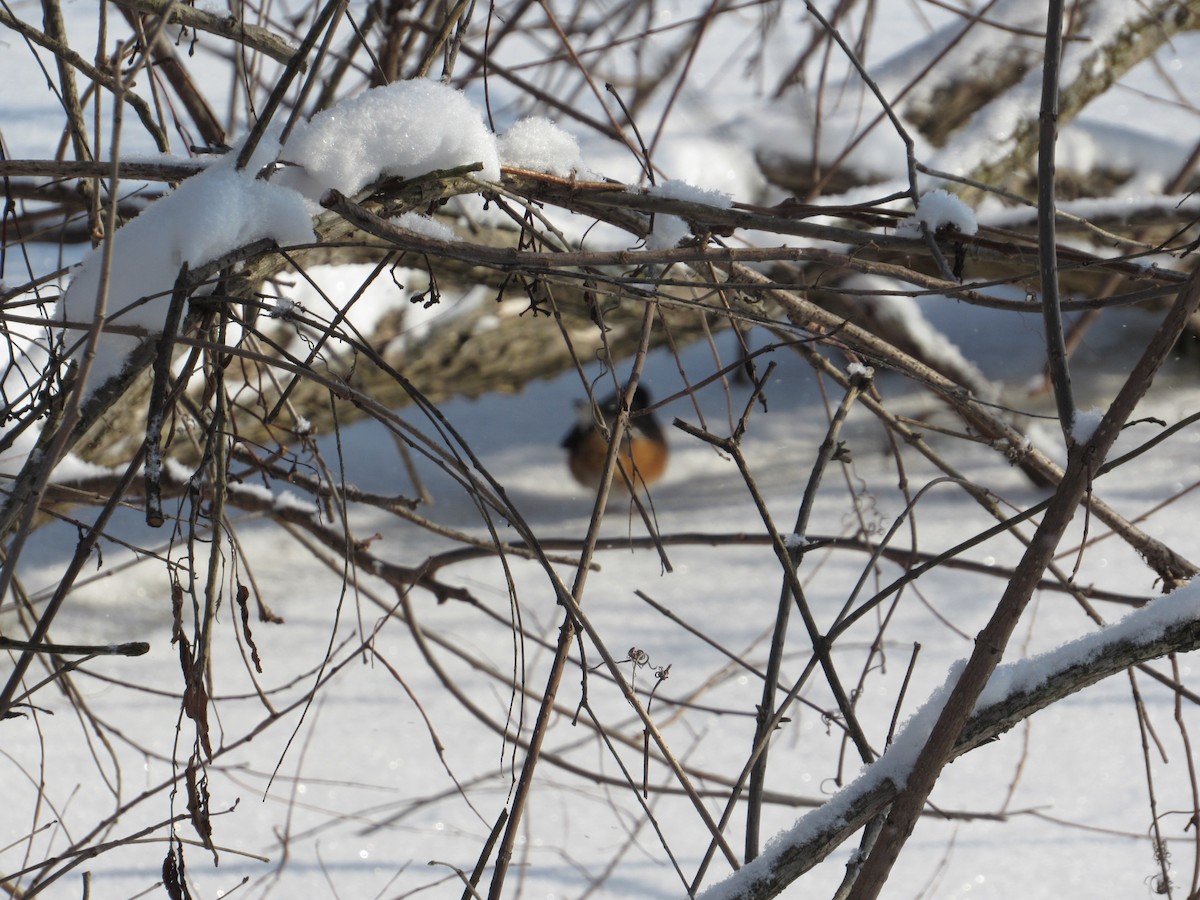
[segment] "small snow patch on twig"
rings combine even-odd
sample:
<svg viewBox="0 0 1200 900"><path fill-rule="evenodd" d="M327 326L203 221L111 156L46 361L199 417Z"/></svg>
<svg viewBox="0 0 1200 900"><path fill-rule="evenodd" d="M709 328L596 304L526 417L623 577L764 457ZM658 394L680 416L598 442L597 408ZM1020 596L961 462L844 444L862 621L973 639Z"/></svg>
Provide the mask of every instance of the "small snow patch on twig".
<svg viewBox="0 0 1200 900"><path fill-rule="evenodd" d="M561 129L551 120L540 117L530 117L517 122L497 141L500 160L503 164L562 177L569 177L584 170L579 144L574 136Z"/></svg>
<svg viewBox="0 0 1200 900"><path fill-rule="evenodd" d="M728 209L732 207L732 197L724 192L697 187L685 181L676 179L665 181L645 189L648 195L691 202L710 206L722 209Z"/></svg>
<svg viewBox="0 0 1200 900"><path fill-rule="evenodd" d="M962 200L945 190L937 189L925 193L921 197L914 215L900 223L896 230L896 235L904 237L916 237L920 235L922 224L929 231L935 233L944 228L951 228L965 235L975 235L978 230L978 223L972 210Z"/></svg>
<svg viewBox="0 0 1200 900"><path fill-rule="evenodd" d="M436 219L413 211L408 211L392 219L392 223L399 227L425 237L447 242L456 242L462 240L451 227Z"/></svg>
<svg viewBox="0 0 1200 900"><path fill-rule="evenodd" d="M1077 444L1086 444L1092 437L1103 418L1104 410L1098 407L1092 407L1087 410L1077 410L1072 430L1072 436Z"/></svg>

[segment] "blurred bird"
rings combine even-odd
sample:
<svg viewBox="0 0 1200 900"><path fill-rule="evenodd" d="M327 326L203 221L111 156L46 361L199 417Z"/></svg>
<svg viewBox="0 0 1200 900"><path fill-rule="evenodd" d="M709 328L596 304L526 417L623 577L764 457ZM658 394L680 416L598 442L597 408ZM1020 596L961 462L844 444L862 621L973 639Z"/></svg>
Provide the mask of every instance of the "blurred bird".
<svg viewBox="0 0 1200 900"><path fill-rule="evenodd" d="M649 392L638 384L630 407L631 417L623 437L617 463L636 487L645 488L660 478L666 469L669 451L663 430L653 414L645 411L651 402ZM573 477L584 486L596 488L600 481L608 448L608 440L595 418L592 404L581 404L579 420L560 444L568 450L568 466ZM620 398L615 395L600 403L600 410L610 434L618 413ZM614 476L612 485L615 490L628 492L627 482L618 471Z"/></svg>

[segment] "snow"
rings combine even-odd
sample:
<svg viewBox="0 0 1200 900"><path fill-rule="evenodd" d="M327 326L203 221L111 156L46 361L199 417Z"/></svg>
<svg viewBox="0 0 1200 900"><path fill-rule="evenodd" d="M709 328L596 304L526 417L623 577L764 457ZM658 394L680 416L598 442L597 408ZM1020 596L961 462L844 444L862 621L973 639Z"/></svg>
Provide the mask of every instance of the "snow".
<svg viewBox="0 0 1200 900"><path fill-rule="evenodd" d="M1105 410L1094 406L1084 410L1077 410L1072 432L1072 436L1075 441L1082 444L1088 442L1101 422Z"/></svg>
<svg viewBox="0 0 1200 900"><path fill-rule="evenodd" d="M679 179L669 179L646 188L645 193L649 195L706 205L721 209L732 208L733 197L722 191L699 187ZM668 249L676 246L692 232L685 220L677 216L659 213L654 216L653 228L645 243L648 249Z"/></svg>
<svg viewBox="0 0 1200 900"><path fill-rule="evenodd" d="M674 215L660 213L655 215L653 219L653 227L647 236L645 244L647 249L654 250L669 249L674 247L690 235L691 231L686 221L679 217Z"/></svg>
<svg viewBox="0 0 1200 900"><path fill-rule="evenodd" d="M235 169L236 153L229 153L115 232L107 311L109 320L153 335L161 330L179 269L185 263L192 269L266 237L284 246L313 241L310 200L316 200L330 187L350 195L383 176L409 177L477 162L483 165L482 177L494 180L500 176L495 138L485 129L480 111L460 92L436 82L412 80L368 91L321 112L296 129L282 150L268 139L258 147L248 167ZM94 318L105 248L92 251L75 273L63 299L60 320L86 324ZM93 388L119 372L139 338L109 332L102 336L88 382ZM408 213L402 226L442 240L454 239L451 231L427 218ZM264 180L258 174L278 155L291 163Z"/></svg>
<svg viewBox="0 0 1200 900"><path fill-rule="evenodd" d="M307 312L318 321L327 321L342 309L358 333L371 334L386 320L393 321L396 335L384 350L388 355L399 351L408 344L419 343L433 326L470 311L490 296L486 289L462 291L449 289L437 295L437 303L430 303L428 271L401 266L391 267L368 282L376 266L368 264L309 265L305 270L306 279L294 275L277 279L287 296L274 299L275 308L282 310L282 317L297 312ZM414 213L398 217L398 224L439 240L458 240L457 236L442 222ZM292 327L275 337L295 353L303 353L307 342L314 337L309 326ZM328 346L329 353L353 352L345 345L335 339Z"/></svg>
<svg viewBox="0 0 1200 900"><path fill-rule="evenodd" d="M903 100L903 107L908 114L937 115L941 96L953 85L956 73L967 70L985 77L1013 66L1024 68L1038 65L1045 42L1038 36L1045 26L1046 12L1044 4L1032 3L1027 0L998 0L987 8L987 20L1009 29L1004 40L998 41L994 31L965 16L955 16L885 60L872 73L888 96L894 96L903 88L917 82ZM924 77L920 77L934 58L943 61Z"/></svg>
<svg viewBox="0 0 1200 900"><path fill-rule="evenodd" d="M265 504L274 504L276 500L275 494L268 488L260 484L246 482L231 484L229 489L232 494L237 494L251 496ZM280 503L281 508L286 504Z"/></svg>
<svg viewBox="0 0 1200 900"><path fill-rule="evenodd" d="M813 839L825 832L846 822L857 801L889 781L897 789L902 789L922 748L932 732L942 708L962 670L962 662L957 662L950 668L947 679L903 725L893 742L875 762L864 768L860 775L826 801L822 806L798 820L792 827L773 836L760 855L723 881L715 884L699 896L704 900L732 900L778 866L782 855L789 848Z"/></svg>
<svg viewBox="0 0 1200 900"><path fill-rule="evenodd" d="M578 140L552 121L543 117L533 116L519 121L506 131L498 143L499 158L502 164L538 172L543 172L561 177L570 177L584 168Z"/></svg>
<svg viewBox="0 0 1200 900"><path fill-rule="evenodd" d="M317 721L311 725L311 750L301 759L289 756L284 771L300 793L294 807L287 789L263 796L259 778L213 782L222 804L241 798L238 815L219 820L218 833L227 845L260 847L274 860L277 853L260 842L246 845L238 835L252 835L291 807L297 833L290 850L293 860L309 853L310 839L298 836L307 826L319 827L320 818L305 810L309 804L342 810L365 824L388 817L367 807L401 810L414 785L424 771L439 772L436 756L423 747L425 732L408 702L395 694L378 668L351 666L329 687ZM634 586L667 603L676 614L704 625L705 632L732 646L748 645L777 599L778 577L769 550L722 552L719 568L710 566L714 548L671 550L677 573L664 578L652 560L622 552L601 555L601 571L593 574L586 608L613 645L643 647L657 664L672 664L672 678L663 688L663 697L685 695L720 667L632 598ZM536 525L563 534L582 534L591 506L564 472L557 441L568 424L578 388L570 377L531 386L523 396L446 403L442 409L507 488L511 497ZM339 583L272 536L272 530L243 523L238 530L271 606L288 621L282 628L255 627L271 684L287 681L291 672L320 657L329 634L330 601ZM376 886L380 865L387 872L404 859L451 858L464 865L479 822L461 816L454 803L431 802L428 816L406 815L401 847L394 843L391 828L348 828L339 836L324 831L320 852L326 859L345 858L339 878ZM705 449L673 435L675 461L654 498L661 528L667 534L699 527L751 531L755 522L731 466ZM770 496L796 488L797 460L808 459L824 428L810 417L813 399L806 390L795 394L798 373L794 366L778 372L769 415L754 419L745 448ZM156 569L141 565L119 599L103 584L83 595L93 599L62 623L64 641L79 631L111 642L132 637L149 639L153 647L146 666L159 659L165 684L172 683L165 635L170 626L156 600L161 594ZM911 698L930 697L925 710L908 725L883 766L872 768L854 788L847 787L800 827L812 830L839 816L856 791L884 777L899 778L939 701L936 688L968 645L947 635L945 646L925 648ZM506 782L494 761L501 741L480 737L472 724L433 704L438 682L407 665L404 672L412 688L433 712L455 772ZM543 799L530 835L531 875L540 887L572 882L542 855L564 834L599 837L607 833L598 816L584 815ZM348 479L364 488L396 492L400 476L382 429L360 426L346 433L343 465ZM423 629L475 648L501 670L505 667L505 628L491 628L462 605L438 606L423 606ZM830 799L805 777L818 769L810 755L830 740L818 716L799 711L776 752L778 765L794 769L796 784L778 783L778 788ZM353 526L356 536L377 535L372 545L386 559L422 558L438 552L439 544L431 536L380 516L358 513ZM970 787L953 788L951 807L990 808L1011 777L1002 760L988 765L982 750L951 766L950 776L969 775ZM956 619L995 595L996 581L967 581L962 576L938 579L922 589L941 604L953 603ZM869 481L877 503L894 504L894 494L885 487L887 467L865 448L872 446L871 430L854 423L848 436L856 451L856 475ZM1055 715L1071 717L1059 725L1071 742L1100 740L1113 729L1095 710L1095 700L1056 710ZM726 721L697 745L695 763L708 766L737 752L746 738L740 726ZM1149 615L1173 622L1194 611L1195 591L1162 599L1119 627L1138 634L1154 626ZM188 874L202 885L226 885L246 874L256 879L275 864L238 863L224 857L218 870L193 859ZM436 507L430 508L441 524L478 529L470 509L435 480ZM538 602L532 573L522 565L516 571L525 614L554 631L553 599ZM960 512L949 514L935 508L921 519L922 543L930 547L946 533L961 535L968 527ZM490 565L482 562L461 568L456 575L474 586L487 605L504 602ZM810 585L815 604L840 603L835 593L840 578L825 582L831 573L854 567L834 555L821 568L824 578ZM1039 631L1062 634L1063 628L1087 629L1057 600L1039 613ZM315 509L291 488L238 485L237 490L254 490L266 503L289 504L308 515ZM822 495L807 539L836 527L843 511L839 499ZM1027 663L1001 669L996 679L1018 685L1043 677L1049 662L1034 656ZM126 875L102 863L95 868L94 888L136 883L145 863L130 863ZM720 684L707 701L739 705L759 690L756 680L744 686L736 679ZM961 826L972 839L1003 841L1019 824L975 823ZM648 377L664 396L670 389L673 360L660 354L651 356ZM408 647L393 622L377 638L379 650L396 663ZM1030 854L1023 869L1060 888L1067 872L1056 863L1047 870ZM219 690L235 693L240 665L235 656L219 661ZM1021 873L987 870L991 887L1002 895L1012 895ZM631 861L635 872L661 886L645 893L672 896L669 877ZM255 711L229 704L222 715L231 743L238 734L238 718ZM923 878L920 860L931 844L919 842L900 878ZM892 654L921 617L914 609L901 609L904 630L892 633ZM455 675L466 689L489 697L488 680L466 671ZM770 831L795 836L780 819L796 820L792 810L769 810ZM26 575L33 585L53 579L53 555ZM1117 631L1088 635L1086 653L1102 652L1103 642ZM1060 850L1070 833L1049 828L1043 840ZM714 393L700 395L710 422L721 410ZM280 748L277 730L261 734L253 744ZM552 733L555 746L578 738L574 728ZM1075 806L1064 796L1055 803L1056 815L1070 815ZM888 705L895 700L869 691L862 702ZM1035 758L1061 759L1061 747L1055 743ZM602 708L607 692L593 683L592 703ZM1082 642L1063 651L1060 660L1083 654ZM969 867L977 864L964 848L954 859ZM1097 872L1096 848L1079 850ZM683 357L686 367L696 366L702 357L693 352ZM621 896L622 879L610 883L608 896ZM666 414L688 415L686 405L673 405ZM116 564L116 549L108 549L106 566ZM1111 694L1094 687L1088 694L1101 699ZM623 521L613 523L618 537L628 528ZM1035 717L1034 736L1048 733ZM325 734L340 736L331 747L323 743ZM372 588L361 571L358 590ZM659 812L673 825L680 813ZM226 756L232 776L241 764ZM1024 781L1036 797L1032 773ZM352 743L339 740L344 733L356 736ZM359 851L367 853L365 864L357 863ZM718 526L710 507L720 509ZM417 878L416 864L405 878ZM796 756L787 748L798 740ZM830 863L836 872L843 856ZM934 825L922 823L922 835ZM1016 745L1007 739L1000 750ZM1086 759L1076 765L1087 772Z"/></svg>
<svg viewBox="0 0 1200 900"><path fill-rule="evenodd" d="M284 298L277 298L271 305L267 312L268 317L273 318L287 318L303 311L302 305L290 299Z"/></svg>
<svg viewBox="0 0 1200 900"><path fill-rule="evenodd" d="M494 181L500 177L495 137L485 127L480 110L459 91L437 82L424 79L398 82L364 92L319 113L292 133L283 152L283 158L299 167L285 169L279 177L282 184L291 185L314 200L331 187L351 196L382 176L409 178L438 170L478 163L482 164L481 178Z"/></svg>
<svg viewBox="0 0 1200 900"><path fill-rule="evenodd" d="M318 511L312 499L304 497L292 491L284 491L273 497L273 503L276 508L282 511L294 511L309 515L316 515Z"/></svg>
<svg viewBox="0 0 1200 900"><path fill-rule="evenodd" d="M972 210L959 198L944 189L936 189L921 194L915 214L900 223L895 231L898 236L915 237L920 235L922 225L931 233L935 233L944 228L949 228L967 236L978 233L978 224Z"/></svg>
<svg viewBox="0 0 1200 900"><path fill-rule="evenodd" d="M815 99L806 91L792 91L766 107L747 114L740 127L752 136L757 157L768 165L802 167L813 159L820 160L824 169L837 161L842 169L854 172L872 182L907 176L906 150L902 139L882 115L875 98L856 88L839 94L836 106L817 109ZM918 133L914 138L920 158L926 149Z"/></svg>
<svg viewBox="0 0 1200 900"><path fill-rule="evenodd" d="M1156 166L1152 163L1138 170L1142 174L1131 179L1128 190L1122 189L1111 197L1068 200L1057 204L1058 212L1089 220L1108 219L1118 222L1126 221L1136 215L1171 215L1181 210L1193 213L1200 210L1200 199L1191 194L1166 195L1141 190L1144 183L1161 183L1165 180ZM980 210L980 218L986 225L1000 227L1015 227L1036 221L1036 208L1023 206L1007 207L994 203L990 203ZM1153 261L1141 260L1139 264L1148 265ZM1122 138L1133 139L1132 135L1125 133Z"/></svg>
<svg viewBox="0 0 1200 900"><path fill-rule="evenodd" d="M1040 55L1032 65L1025 66L1025 74L1019 83L976 112L969 123L946 146L927 158L931 168L967 176L979 167L1003 160L1011 150L1019 131L1036 126L1041 94L1042 70ZM1059 79L1061 85L1069 85L1082 73L1094 71L1096 65L1104 65L1109 54L1115 51L1108 45L1126 24L1155 15L1142 4L1131 4L1116 0L1103 0L1088 5L1084 20L1078 24L1079 33L1086 36L1086 40L1066 41L1063 46ZM1042 18L1034 30L1045 26L1045 5L1015 0L997 6L1018 9ZM1130 117L1121 117L1120 121L1129 123ZM989 9L989 17L997 11Z"/></svg>
<svg viewBox="0 0 1200 900"><path fill-rule="evenodd" d="M8 414L20 414L27 404L32 406L37 394L38 378L48 359L53 336L49 328L17 323L5 323L4 340L0 341L0 370L6 373L3 383L5 409ZM0 453L0 470L7 472L18 468L35 446L38 435L37 429L27 429L18 434L5 433L8 422L0 423L0 437L11 440L11 444ZM16 295L9 309L21 309L22 305L37 299L31 295Z"/></svg>
<svg viewBox="0 0 1200 900"><path fill-rule="evenodd" d="M680 179L668 179L647 188L645 193L655 196L686 201L710 206L720 209L728 209L732 207L733 200L732 196L722 191L698 187Z"/></svg>
<svg viewBox="0 0 1200 900"><path fill-rule="evenodd" d="M190 482L196 477L196 473L181 463L172 456L166 456L163 461L164 469L170 476L174 480L185 483Z"/></svg>
<svg viewBox="0 0 1200 900"><path fill-rule="evenodd" d="M460 895L424 863L437 858L469 870L513 786L515 732L527 736L533 708L515 685L540 692L563 614L541 569L516 557L455 560L452 532L486 544L517 537L509 521L488 519L438 464L415 461L436 502L420 509L433 530L360 503L326 525L372 556L349 575L324 568L319 550L232 506L229 524L237 538L217 545L226 592L249 581L286 624L253 623L265 672L250 673L231 602L219 607L211 681L220 737L209 775L221 854L219 867L189 846L189 873L197 897L231 892L305 896L326 876L341 896ZM256 238L310 242L314 201L331 187L353 194L383 173L405 177L480 161L493 179L501 162L568 178L585 164L600 175L640 185L641 163L625 144L539 118L515 122L496 140L483 124L482 99L427 80L365 91L300 126L282 152L268 138L245 174L218 159L117 233L110 312L147 297L116 321L158 329L180 264L199 265ZM712 532L728 542L668 545L672 572L632 542L645 536L637 516L611 509L583 608L618 659L635 646L672 671L650 707L672 744L718 796L745 762L781 577L760 518L732 461L671 428L672 465L652 494L656 527L667 537ZM1140 896L1156 872L1145 830L1144 766L1127 684L1116 678L1095 686L948 767L933 801L942 809L987 813L959 821L923 820L897 867L893 895L955 898ZM116 792L129 807L122 825L150 827L181 806L160 786L172 777L181 682L169 598L172 577L200 577L208 562L207 522L182 523L191 541L147 530L137 510L118 510L90 577L81 580L55 626L55 640L150 641L151 653L136 661L93 660L76 679L91 710L112 726L113 759L81 755L92 738L51 690L34 697L57 715L12 719L0 797L23 811L42 781L58 830L10 817L0 839L7 871L52 854L112 812ZM937 568L903 591L873 658L876 622L837 642L838 661L864 676L856 697L864 722L888 722L914 641L923 642L900 713L907 721L879 762L854 776L827 689L810 683L772 744L772 790L792 797L765 810L766 854L721 885L728 869L714 862L705 896L722 899L792 840L837 822L857 793L887 778L901 784L1019 549L1007 536L964 553L996 574ZM516 857L521 896L677 897L683 892L612 757L634 771L643 763L640 726L585 644L588 659L573 657ZM826 545L829 537L877 539L939 471L886 437L859 404L844 427L847 458L821 491L804 535L786 531L828 422L830 390L789 352L776 351L765 411L756 406L741 446L786 547L805 550L804 588L822 628L831 622L855 585L899 578L905 567ZM726 208L733 202L774 202L755 157L797 158L816 146L826 164L852 145L846 166L885 179L846 196L865 200L908 188L903 146L864 93L828 85L819 110L814 79L776 101L725 58L695 60L704 90L687 84L652 153L663 176L650 194ZM537 534L567 541L586 534L594 498L570 481L559 444L583 388L577 374L530 383L520 395L447 400L438 407L520 514ZM1039 323L938 298L876 295L873 307L926 352L992 386L1025 430L1060 451L1048 398L1025 390L1042 371ZM1050 674L1199 615L1198 589L1189 586L1097 631L1067 595L1042 590L981 703L1033 688ZM1086 216L1170 207L1177 199L1153 194L1190 147L1185 128L1160 113L1068 128L1061 143L1063 165L1128 165L1136 174L1126 197L1062 203ZM1200 556L1188 486L1200 481L1195 427L1096 484L1096 492L1194 560ZM945 48L955 67L1030 52L1037 39L985 29L931 8L932 28L884 3L888 47L870 44L872 70L890 97ZM937 402L885 369L831 358L851 375L874 371L877 393L954 462L963 480L1016 507L1046 496L986 446L940 436L937 427L962 428ZM403 266L381 272L348 310L360 331L398 318L392 351L414 348L447 318L495 298L490 288L431 296L427 272ZM391 497L414 493L389 428L366 421L317 437L296 468ZM312 282L283 278L265 324L294 352L306 353L311 333L297 319L328 320L354 296L373 266L307 266ZM1115 311L1087 335L1073 363L1082 404L1104 404L1153 325L1142 311ZM1146 597L1157 590L1137 555L1080 515L1063 547L1078 583ZM1153 762L1173 850L1187 860L1189 793L1170 692L1145 679L1144 704L1171 759ZM913 509L913 545L935 554L992 523L947 485L922 494ZM943 169L966 171L1029 112L1021 88L996 103L944 152L917 141L918 157ZM146 842L87 859L96 896L134 896L158 880L163 846ZM68 521L36 531L18 569L36 610L57 583L80 532ZM734 358L719 334L710 345L648 355L645 379L665 398ZM661 411L722 433L750 402L748 387L712 384ZM651 795L656 819L690 878L709 839L688 804L666 793ZM413 621L397 618L397 592L375 577L388 567L429 564L474 602L437 601L420 587L409 592ZM1200 408L1194 373L1178 365L1136 414L1175 423ZM229 489L263 506L320 518L327 510L296 486L258 474ZM942 189L925 193L910 226L976 233L976 214ZM89 322L98 284L98 254L88 256L56 316ZM793 58L801 9L784 8L763 34L764 56L775 68ZM987 17L1036 32L1045 4L1004 0L988 7ZM853 850L845 846L794 890L830 897ZM4 135L45 157L62 130L46 116ZM659 214L648 247L671 247L690 234L684 219ZM92 382L119 367L132 339L106 334ZM1093 3L1093 43L1137 5ZM408 212L396 223L431 238L455 239L442 220ZM611 754L578 717L586 684L588 711L625 744ZM389 425L428 430L440 451L459 453L410 409ZM70 458L55 473L62 482L108 473ZM303 723L298 719L331 646L330 673ZM808 658L798 638L785 662L784 684L798 676ZM994 225L1030 215L985 204L978 219ZM493 108L516 115L500 79L492 76ZM449 683L478 705L478 717L444 698ZM10 91L5 108L25 125L25 92ZM28 433L2 462L7 472L33 447ZM693 14L669 3L654 10L656 24ZM1113 121L1182 138L1148 142ZM935 103L932 78L902 103ZM195 477L168 454L162 464L174 480ZM593 11L596 40L609 42L608 16ZM1174 662L1194 686L1195 653ZM584 379L612 374L586 355ZM1089 43L1080 41L1067 62L1086 65ZM662 105L638 110L646 134ZM723 54L740 42L722 30L715 42ZM863 290L904 290L893 282L867 281ZM1095 423L1082 413L1074 435L1081 440ZM294 164L257 179L277 156ZM740 807L726 833L740 844ZM824 804L797 821L796 807Z"/></svg>
<svg viewBox="0 0 1200 900"><path fill-rule="evenodd" d="M69 484L73 482L82 482L95 477L100 477L114 474L112 470L83 460L72 454L67 454L54 471L54 483L61 484Z"/></svg>
<svg viewBox="0 0 1200 900"><path fill-rule="evenodd" d="M311 218L303 197L257 178L258 168L235 169L236 154L230 154L180 185L174 192L153 204L111 237L112 255L106 310L109 321L118 325L136 327L152 335L162 330L173 289L183 263L194 269L240 247L266 237L284 245L313 241ZM104 245L92 251L73 275L57 316L60 321L87 324L94 319L103 265ZM92 388L118 373L138 341L137 337L106 332L101 338L88 383ZM256 163L273 150L269 145L260 149Z"/></svg>
<svg viewBox="0 0 1200 900"><path fill-rule="evenodd" d="M887 332L900 346L917 351L920 356L945 373L952 373L956 380L973 390L980 397L991 399L995 397L997 390L973 361L967 357L959 347L929 321L923 311L922 300L902 294L906 286L878 276L856 275L844 280L845 289L863 293L863 303L882 324L887 326Z"/></svg>
<svg viewBox="0 0 1200 900"><path fill-rule="evenodd" d="M997 668L977 702L976 710L998 704L1007 698L1031 692L1046 682L1051 676L1089 663L1117 644L1133 642L1150 643L1162 636L1169 628L1200 618L1200 584L1190 584L1164 597L1156 598L1143 608L1130 613L1117 622L1093 633L1065 643L1056 649L1028 659L1006 664Z"/></svg>
<svg viewBox="0 0 1200 900"><path fill-rule="evenodd" d="M951 665L946 681L930 695L921 707L905 722L881 757L818 809L805 815L793 827L774 836L760 856L700 895L705 900L726 900L737 897L778 865L781 853L840 825L857 802L888 781L897 790L903 789L909 775L962 671L965 659ZM1127 615L1120 622L1065 644L1052 651L997 667L977 702L976 712L1002 703L1007 699L1034 691L1053 676L1087 664L1118 643L1131 642L1149 643L1161 636L1168 628L1200 618L1200 585L1191 585Z"/></svg>
<svg viewBox="0 0 1200 900"><path fill-rule="evenodd" d="M444 241L457 241L462 240L450 226L443 222L426 215L421 214L414 211L410 211L392 219L392 224L428 238Z"/></svg>

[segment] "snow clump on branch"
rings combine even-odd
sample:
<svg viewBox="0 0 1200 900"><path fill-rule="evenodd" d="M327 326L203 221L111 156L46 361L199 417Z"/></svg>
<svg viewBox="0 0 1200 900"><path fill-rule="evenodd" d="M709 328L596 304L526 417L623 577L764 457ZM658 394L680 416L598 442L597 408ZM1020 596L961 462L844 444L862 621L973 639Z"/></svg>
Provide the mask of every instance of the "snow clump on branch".
<svg viewBox="0 0 1200 900"><path fill-rule="evenodd" d="M506 165L566 178L576 174L584 175L580 147L575 137L560 128L550 120L542 117L531 117L516 122L498 141L499 158Z"/></svg>
<svg viewBox="0 0 1200 900"><path fill-rule="evenodd" d="M972 210L959 198L943 189L937 189L924 193L921 197L914 215L900 223L896 230L897 237L920 237L922 224L931 233L935 233L944 228L952 228L964 235L970 236L978 233L978 223Z"/></svg>
<svg viewBox="0 0 1200 900"><path fill-rule="evenodd" d="M412 177L436 170L482 163L482 178L499 179L499 160L495 137L485 127L480 110L461 92L437 82L416 79L370 90L319 113L297 129L281 150L276 140L263 139L246 169L235 169L236 152L226 155L152 205L113 235L107 309L113 324L133 327L140 336L161 333L175 280L183 263L194 269L265 237L285 246L312 242L316 201L331 187L351 195L384 176ZM59 321L85 325L94 320L105 248L99 247L86 256L64 295L58 314ZM98 385L122 370L139 337L104 332L88 383ZM267 178L258 177L276 159L290 163Z"/></svg>
<svg viewBox="0 0 1200 900"><path fill-rule="evenodd" d="M294 187L314 200L330 187L350 196L382 177L410 178L433 171L481 162L481 177L497 181L500 174L495 137L487 130L479 110L462 92L431 80L410 80L372 89L318 113L307 123L297 128L284 147L283 159L296 165L277 176L282 185Z"/></svg>

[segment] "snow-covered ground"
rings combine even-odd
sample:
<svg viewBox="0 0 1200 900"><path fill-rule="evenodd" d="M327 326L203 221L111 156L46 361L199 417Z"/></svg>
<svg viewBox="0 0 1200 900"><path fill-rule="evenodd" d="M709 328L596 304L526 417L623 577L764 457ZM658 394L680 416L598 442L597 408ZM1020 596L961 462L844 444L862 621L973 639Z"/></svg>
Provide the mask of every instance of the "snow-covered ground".
<svg viewBox="0 0 1200 900"><path fill-rule="evenodd" d="M472 598L441 603L421 588L402 598L365 570L350 571L262 516L232 512L238 546L223 542L225 597L213 643L211 727L214 761L206 768L216 854L194 844L185 850L192 896L378 897L457 896L512 791L523 757L513 738L530 732L563 614L544 570L514 555L450 561L435 574ZM884 897L1150 897L1157 877L1146 770L1149 765L1161 828L1171 839L1181 897L1197 855L1188 768L1172 693L1141 674L1135 680L1154 736L1143 738L1128 676L1114 677L1060 703L948 767ZM160 881L168 817L191 840L186 794L168 787L188 757L193 725L181 717L179 648L173 644L169 559L181 564L186 535L150 529L136 507L118 512L100 552L53 625L57 643L150 642L145 657L89 660L72 682L103 733L94 732L52 688L31 698L42 712L5 722L0 763L0 876L46 860L73 842L124 844L80 861L44 894L79 897L85 870L93 897L137 897ZM618 500L609 506L598 570L589 574L582 607L602 641L622 664L715 818L748 756L782 577L759 516L731 459L671 428L672 463L650 497L669 568L646 540L646 527ZM625 782L642 783L643 729L588 642L585 667L573 653L507 882L510 897L681 897L710 843L703 822L661 763L650 763L646 808ZM945 680L998 600L1021 546L1008 535L967 550L965 558L997 572L934 568L836 643L842 677L862 680L857 709L875 751L882 751L915 645L921 643L897 719L902 724ZM583 539L593 498L568 477L560 444L582 392L577 374L530 384L520 395L449 401L440 407L536 534L546 541ZM779 533L790 533L814 456L841 394L787 349L765 358L778 364L744 440L745 456ZM831 467L804 536L880 539L909 501L940 473L910 450L899 473L887 434L860 404L843 432L851 462ZM809 680L773 743L763 834L785 830L860 772L820 677ZM924 318L998 385L1048 451L1061 441L1049 398L1027 395L1044 359L1040 319L923 297ZM1191 489L1200 479L1195 426L1097 483L1097 494L1190 560L1200 560ZM740 169L752 148L704 118L706 105L686 94L655 158L668 176L744 201L757 180ZM1044 496L993 449L934 431L962 426L914 386L881 372L876 383L890 410L929 424L928 438L967 477L1019 508ZM1155 325L1144 311L1109 311L1073 360L1080 406L1105 405ZM860 601L903 573L857 549L815 549L799 571L818 624L829 626L861 580ZM382 494L414 493L391 435L367 421L318 442L322 456L347 483ZM1070 572L1086 526L1076 582L1147 599L1157 596L1153 575L1122 542L1080 516L1064 544L1060 566ZM922 495L896 543L936 554L993 524L957 485L939 482ZM415 567L460 543L365 505L351 514L352 535L386 563ZM1006 660L1031 657L1096 630L1069 595L1047 590L1035 596ZM483 542L518 537L502 520L491 521L442 471L417 460L435 502L420 513ZM16 574L36 607L55 587L80 531L60 522L33 533ZM673 395L734 358L730 338L718 336L719 364L707 346L651 354L643 377L659 398ZM749 399L748 387L715 383L658 411L726 435ZM0 94L5 113L33 126L4 132L11 156L48 157L58 136L51 113L11 89ZM1136 416L1178 422L1200 406L1193 359L1174 360ZM697 69L697 81L716 91L722 124L771 112L753 79L723 79L718 55ZM256 673L233 595L247 584L284 622L249 620L263 672ZM791 892L831 897L853 847L845 845ZM633 159L579 136L585 167L633 181ZM904 2L881 4L896 51L929 33ZM810 660L796 615L780 683L792 684ZM1190 34L1159 60L1182 81L1199 58ZM1195 655L1153 667L1194 686ZM1117 93L1135 90L1163 92L1152 71L1138 70ZM724 833L740 855L745 813L739 804ZM254 482L286 506L301 496L289 484ZM785 4L772 55L803 12ZM717 850L703 886L719 882L730 870ZM1122 436L1118 453L1152 436L1145 425ZM1154 113L1130 124L1157 133L1168 113ZM1192 734L1200 716L1186 699L1178 713ZM192 574L203 579L208 558L202 534ZM11 598L5 598L3 633L17 633ZM1128 608L1098 601L1104 619L1118 620ZM70 7L72 28L87 29L89 13ZM549 153L552 165L575 151L568 141ZM35 264L48 270L55 256L43 248ZM463 117L481 121L470 92ZM473 132L468 154L492 140ZM868 652L887 616L880 652ZM374 155L361 168L390 169ZM421 167L454 164L438 154ZM249 238L233 227L229 245Z"/></svg>

